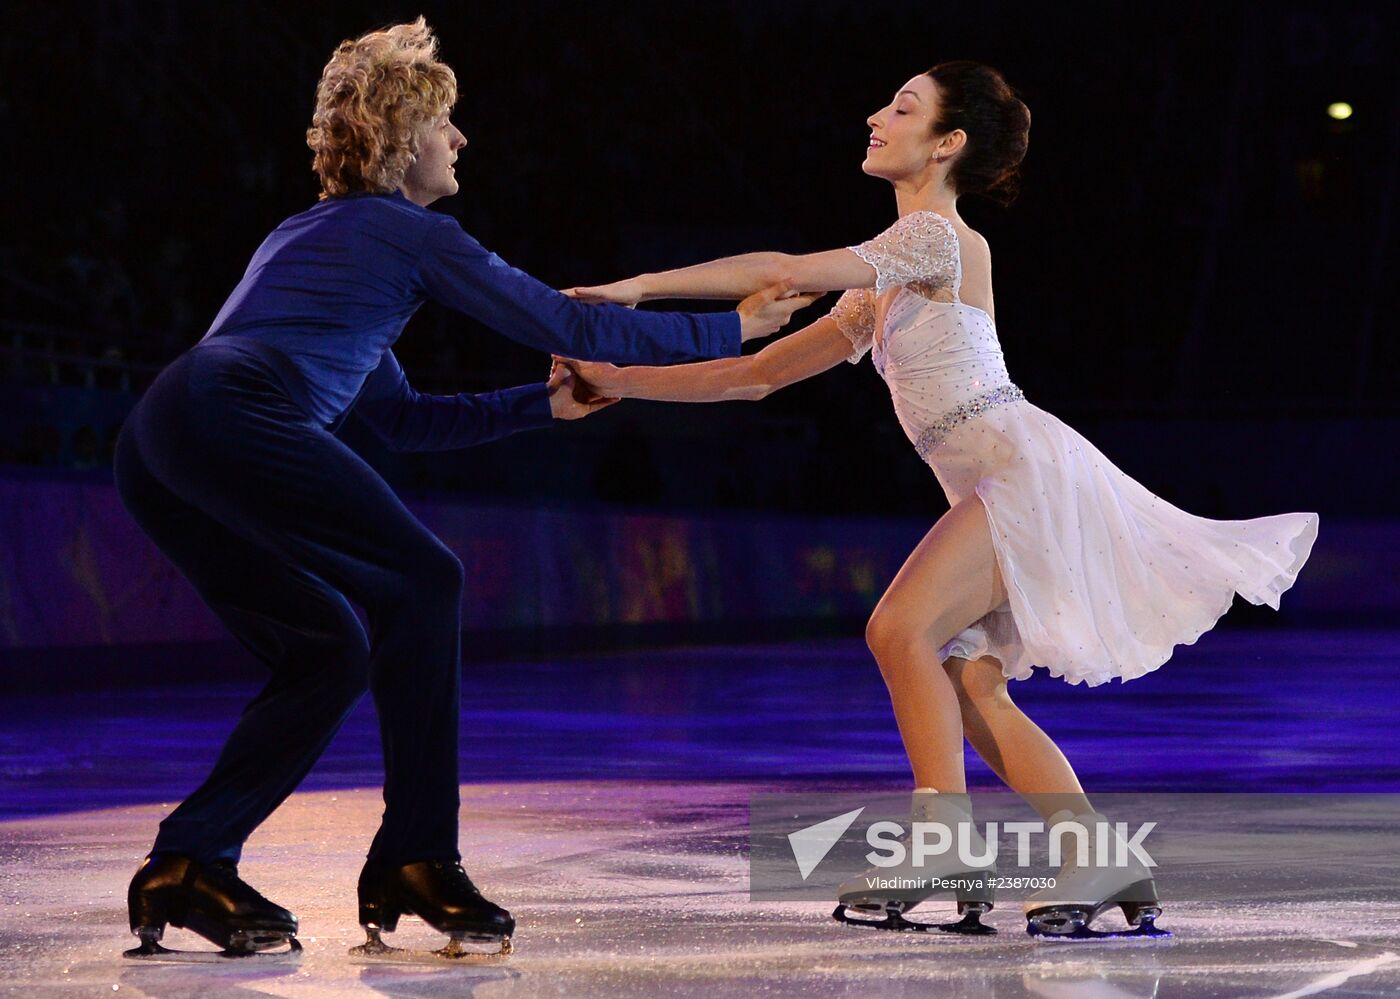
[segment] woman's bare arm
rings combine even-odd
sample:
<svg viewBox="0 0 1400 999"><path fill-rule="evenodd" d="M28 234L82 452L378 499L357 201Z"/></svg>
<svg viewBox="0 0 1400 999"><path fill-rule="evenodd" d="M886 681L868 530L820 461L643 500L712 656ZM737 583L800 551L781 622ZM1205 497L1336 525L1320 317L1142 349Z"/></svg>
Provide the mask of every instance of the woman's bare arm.
<svg viewBox="0 0 1400 999"><path fill-rule="evenodd" d="M639 276L605 285L572 288L567 293L588 301L603 301L629 305L642 301L669 298L714 299L738 299L783 280L790 280L793 288L804 293L874 287L876 280L876 270L850 250L839 249L803 255L763 252L739 255L683 268Z"/></svg>
<svg viewBox="0 0 1400 999"><path fill-rule="evenodd" d="M663 367L637 366L619 368L611 364L563 359L584 385L595 396L683 402L707 402L762 399L778 389L825 371L852 356L852 344L832 318L823 317L810 325L775 342L753 355Z"/></svg>

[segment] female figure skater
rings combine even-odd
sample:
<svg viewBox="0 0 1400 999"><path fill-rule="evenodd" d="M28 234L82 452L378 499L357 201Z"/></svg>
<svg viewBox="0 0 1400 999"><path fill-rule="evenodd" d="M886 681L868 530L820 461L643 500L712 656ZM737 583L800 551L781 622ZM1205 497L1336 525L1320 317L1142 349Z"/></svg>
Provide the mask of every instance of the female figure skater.
<svg viewBox="0 0 1400 999"><path fill-rule="evenodd" d="M539 349L615 360L658 363L739 354L741 340L772 333L809 299L770 288L726 314L646 314L574 301L505 264L428 204L459 190L453 165L467 141L448 118L456 99L455 76L436 56L436 40L421 19L342 43L324 69L308 139L323 189L319 204L281 224L264 242L204 339L162 373L126 421L116 452L115 479L126 508L241 642L270 668L273 678L242 714L208 779L168 817L128 893L130 925L143 944L132 956L156 956L165 925L187 926L236 955L295 943L296 919L237 878L243 842L303 778L366 689L372 690L380 720L385 759L384 816L359 882L359 913L373 944L407 912L453 936L446 956L459 954L461 937L509 941L511 915L483 898L458 864L459 613L464 571L457 558L407 510L387 484L332 434L352 411L397 450L460 448L586 413L606 402L577 403L568 373L559 368L547 383L479 395L425 396L410 388L390 348L422 301L432 298ZM368 612L368 636L350 605L353 600Z"/></svg>
<svg viewBox="0 0 1400 999"><path fill-rule="evenodd" d="M1094 841L1099 821L1063 753L1011 700L1006 680L1027 678L1035 664L1073 684L1133 679L1164 664L1177 644L1193 642L1227 610L1235 594L1275 607L1309 555L1318 517L1299 513L1231 523L1201 519L1174 508L1125 475L1078 433L1028 401L1008 377L995 326L989 247L958 215L958 197L978 193L1009 203L1028 141L1030 114L996 70L967 61L946 62L906 82L888 105L872 115L864 171L893 185L899 219L887 231L859 246L801 256L755 253L570 292L586 300L623 303L666 297L738 297L786 277L803 291L847 289L828 316L750 356L660 369L567 361L586 387L599 396L694 402L759 398L868 351L890 390L899 422L944 489L951 506L912 553L874 610L865 635L887 684L915 781L914 818L965 822L964 735L1001 778L1052 821ZM1096 871L1067 864L1056 887L1033 896L1026 906L1031 932L1098 936L1087 923L1116 903L1143 936L1153 934L1158 902L1149 872L1141 866ZM927 928L901 920L901 913L930 893L872 890L864 877L842 885L838 919L848 907L888 914L880 928ZM991 904L990 887L957 893L964 921L939 928L985 933L975 917ZM970 873L965 867L912 872L922 876ZM880 867L868 873L890 880L905 871Z"/></svg>

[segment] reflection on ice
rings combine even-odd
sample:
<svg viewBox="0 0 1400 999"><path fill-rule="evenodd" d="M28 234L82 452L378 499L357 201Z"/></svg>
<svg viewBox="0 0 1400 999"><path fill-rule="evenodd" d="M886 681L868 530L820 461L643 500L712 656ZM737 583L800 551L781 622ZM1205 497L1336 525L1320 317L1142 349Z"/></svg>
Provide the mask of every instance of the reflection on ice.
<svg viewBox="0 0 1400 999"><path fill-rule="evenodd" d="M753 783L652 783L594 781L464 786L464 862L474 878L517 916L516 952L503 965L451 968L355 965L346 951L364 938L355 921L354 885L366 831L373 828L380 806L377 794L340 791L295 795L251 841L241 869L252 883L292 907L301 920L305 959L292 967L138 966L118 956L133 942L126 930L123 893L162 809L145 806L26 819L0 825L0 874L6 923L0 966L6 985L25 996L119 994L179 999L210 996L307 998L342 997L709 995L957 995L1091 999L1164 996L1296 997L1320 994L1391 995L1400 990L1400 903L1312 897L1298 885L1263 900L1164 900L1174 944L1038 944L1025 934L1018 904L997 907L984 918L1002 932L977 938L848 931L831 920L829 903L749 901L747 870L747 801L757 788ZM404 945L439 942L427 927L404 920ZM1242 857L1229 874L1246 882L1254 873Z"/></svg>

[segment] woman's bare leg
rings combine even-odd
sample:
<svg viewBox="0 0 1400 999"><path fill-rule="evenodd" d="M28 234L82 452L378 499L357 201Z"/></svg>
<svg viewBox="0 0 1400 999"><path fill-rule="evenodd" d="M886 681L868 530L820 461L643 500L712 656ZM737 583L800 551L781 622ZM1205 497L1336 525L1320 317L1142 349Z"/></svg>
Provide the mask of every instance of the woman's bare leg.
<svg viewBox="0 0 1400 999"><path fill-rule="evenodd" d="M1093 811L1069 762L1053 740L1013 703L999 662L988 657L972 661L950 657L944 665L958 698L963 732L972 746L1002 780L1023 797L1047 820L1055 813L1068 808L1077 815Z"/></svg>
<svg viewBox="0 0 1400 999"><path fill-rule="evenodd" d="M963 761L963 722L958 693L938 657L938 649L968 625L1004 602L1005 594L992 545L987 517L980 499L974 496L957 504L939 520L912 553L876 607L866 631L867 642L884 676L917 787L931 787L944 792L966 791Z"/></svg>

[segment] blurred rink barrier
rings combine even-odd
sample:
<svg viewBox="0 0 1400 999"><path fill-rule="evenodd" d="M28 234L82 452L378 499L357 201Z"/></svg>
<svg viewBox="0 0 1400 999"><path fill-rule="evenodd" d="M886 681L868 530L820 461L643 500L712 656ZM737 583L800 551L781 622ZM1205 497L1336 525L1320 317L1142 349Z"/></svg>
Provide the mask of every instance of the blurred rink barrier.
<svg viewBox="0 0 1400 999"><path fill-rule="evenodd" d="M933 519L912 517L764 515L748 512L697 514L591 507L496 505L426 498L408 501L411 510L459 556L466 572L463 618L465 656L616 646L639 636L652 641L716 641L844 634L859 637L860 623ZM44 682L53 683L64 669L102 661L98 652L229 643L226 633L193 590L128 517L109 479L52 477L34 469L0 468L0 686L21 686L41 661ZM1337 623L1388 626L1400 621L1400 521L1324 517L1314 555L1295 588L1283 596L1281 616L1236 611L1229 620L1275 627ZM1276 503L1260 504L1259 515L1283 511ZM143 652L134 663L156 662Z"/></svg>

